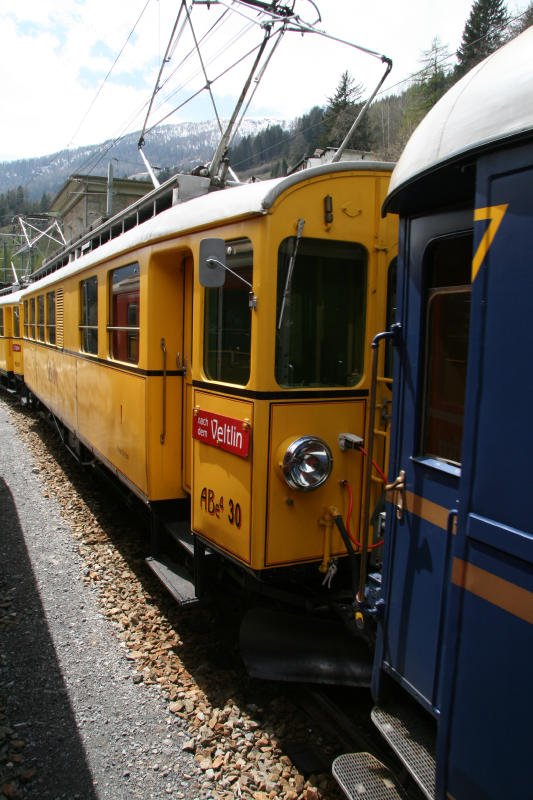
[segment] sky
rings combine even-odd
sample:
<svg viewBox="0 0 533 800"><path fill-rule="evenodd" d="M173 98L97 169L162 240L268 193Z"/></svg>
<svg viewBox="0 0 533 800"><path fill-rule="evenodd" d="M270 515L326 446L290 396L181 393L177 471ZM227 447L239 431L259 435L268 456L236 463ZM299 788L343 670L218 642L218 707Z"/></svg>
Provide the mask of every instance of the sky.
<svg viewBox="0 0 533 800"><path fill-rule="evenodd" d="M0 162L51 154L59 150L93 144L143 128L153 92L180 5L180 0L2 0L0 7L0 74L3 80L0 119ZM382 60L339 41L354 43L393 60L393 68L381 90L386 94L405 90L407 78L421 68L421 60L435 38L453 54L457 49L474 0L297 0L295 9L304 22L315 23L318 9L321 17L315 26L336 39L327 39L312 33L287 32L279 43L249 106L248 116L291 120L317 105L324 106L335 91L345 70L364 88L363 97L371 93L385 70ZM152 125L213 119L215 114L209 92L200 90L208 80L220 117L228 117L242 88L248 63L243 56L263 38L264 29L258 25L254 14L240 5L240 14L226 14L219 34L209 33L202 44L202 62L195 53L188 59L184 58L193 48L191 28L187 23L165 66L147 122L148 132ZM191 14L196 39L201 39L224 12L224 7L206 3L194 5ZM529 0L507 0L507 10L514 16L527 7ZM186 98L199 91L195 101L175 110Z"/></svg>

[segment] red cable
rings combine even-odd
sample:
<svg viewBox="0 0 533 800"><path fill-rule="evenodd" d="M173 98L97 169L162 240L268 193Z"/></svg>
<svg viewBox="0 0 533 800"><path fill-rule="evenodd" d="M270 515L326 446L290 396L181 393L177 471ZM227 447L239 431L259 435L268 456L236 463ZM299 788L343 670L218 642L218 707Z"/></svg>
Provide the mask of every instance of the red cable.
<svg viewBox="0 0 533 800"><path fill-rule="evenodd" d="M372 460L372 464L373 466L376 470L380 478L382 479L383 483L387 483L387 479L385 474L378 464L377 464L375 460ZM365 457L368 457L368 452L363 447L359 447L360 451L364 454Z"/></svg>
<svg viewBox="0 0 533 800"><path fill-rule="evenodd" d="M347 489L349 497L348 508L345 526L349 537L353 544L360 548L362 547L362 544L355 539L350 530L350 521L353 508L353 494L351 484L346 480L344 480L340 483ZM388 482L384 473L374 460L371 461L373 465L384 483ZM382 539L366 547L369 550L373 550L382 545L385 539ZM367 451L361 446L360 448L359 448L366 458L368 455Z"/></svg>

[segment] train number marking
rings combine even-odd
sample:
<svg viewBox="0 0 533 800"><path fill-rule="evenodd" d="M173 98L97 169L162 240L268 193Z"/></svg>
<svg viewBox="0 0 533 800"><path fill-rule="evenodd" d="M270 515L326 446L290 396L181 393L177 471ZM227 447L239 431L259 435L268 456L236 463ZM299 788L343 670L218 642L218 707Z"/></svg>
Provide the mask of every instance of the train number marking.
<svg viewBox="0 0 533 800"><path fill-rule="evenodd" d="M239 502L235 503L231 498L228 503L229 507L228 520L230 524L235 525L239 530L241 526L241 508Z"/></svg>
<svg viewBox="0 0 533 800"><path fill-rule="evenodd" d="M488 252L505 214L509 204L503 204L489 207L475 209L474 214L474 221L481 221L488 220L489 222L474 255L472 263L472 282L474 282L480 267Z"/></svg>
<svg viewBox="0 0 533 800"><path fill-rule="evenodd" d="M224 508L224 500L223 496L217 499L214 490L204 487L201 492L200 507L209 514L219 519Z"/></svg>
<svg viewBox="0 0 533 800"><path fill-rule="evenodd" d="M200 498L200 508L210 515L219 519L223 518L224 508L225 504L223 495L217 498L215 491L207 487L203 487ZM236 528L240 529L242 521L242 516L240 503L236 502L230 498L228 501L228 511L226 518L230 525L234 525Z"/></svg>

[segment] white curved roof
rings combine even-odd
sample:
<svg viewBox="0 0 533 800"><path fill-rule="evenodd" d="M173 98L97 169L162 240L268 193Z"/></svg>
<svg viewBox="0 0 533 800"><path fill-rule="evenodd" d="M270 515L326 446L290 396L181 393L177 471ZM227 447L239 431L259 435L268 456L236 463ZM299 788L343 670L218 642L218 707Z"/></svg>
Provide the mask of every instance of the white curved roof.
<svg viewBox="0 0 533 800"><path fill-rule="evenodd" d="M39 289L94 265L100 261L171 236L190 232L210 225L267 213L277 199L288 189L312 178L352 171L391 171L392 164L368 161L344 161L310 168L285 177L245 184L214 192L177 204L84 255L80 256L65 266L28 285L27 291Z"/></svg>
<svg viewBox="0 0 533 800"><path fill-rule="evenodd" d="M15 291L1 295L0 296L0 305L11 305L19 303L21 301L23 294L23 290Z"/></svg>
<svg viewBox="0 0 533 800"><path fill-rule="evenodd" d="M485 144L510 137L533 129L533 26L476 66L451 88L435 105L412 134L392 174L386 206L392 194L396 194L402 185L412 181L418 176Z"/></svg>

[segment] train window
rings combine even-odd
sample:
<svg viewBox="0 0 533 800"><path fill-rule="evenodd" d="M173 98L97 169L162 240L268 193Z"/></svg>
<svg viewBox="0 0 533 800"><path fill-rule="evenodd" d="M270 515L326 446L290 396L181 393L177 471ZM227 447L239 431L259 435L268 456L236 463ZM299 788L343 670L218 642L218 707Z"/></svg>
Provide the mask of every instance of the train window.
<svg viewBox="0 0 533 800"><path fill-rule="evenodd" d="M29 338L29 304L27 300L24 300L24 334L25 338Z"/></svg>
<svg viewBox="0 0 533 800"><path fill-rule="evenodd" d="M281 242L278 255L278 274L276 328L276 380L283 387L353 386L358 383L363 372L367 254L362 244L306 238L290 237Z"/></svg>
<svg viewBox="0 0 533 800"><path fill-rule="evenodd" d="M433 241L426 254L426 351L424 375L425 392L423 405L422 446L423 454L459 466L462 439L470 309L470 282L472 251L472 235L464 235Z"/></svg>
<svg viewBox="0 0 533 800"><path fill-rule="evenodd" d="M388 269L387 282L387 296L386 319L386 330L390 330L396 319L396 304L397 282L397 258L394 258L390 264ZM385 352L385 377L393 378L393 368L394 348L390 338L387 342Z"/></svg>
<svg viewBox="0 0 533 800"><path fill-rule="evenodd" d="M139 319L140 291L140 274L138 262L110 271L110 322L108 329L110 336L110 353L113 358L120 361L137 364L139 359Z"/></svg>
<svg viewBox="0 0 533 800"><path fill-rule="evenodd" d="M0 307L0 336L4 337L4 309Z"/></svg>
<svg viewBox="0 0 533 800"><path fill-rule="evenodd" d="M36 317L35 310L35 298L30 298L30 316L29 335L31 339L35 339L35 321Z"/></svg>
<svg viewBox="0 0 533 800"><path fill-rule="evenodd" d="M13 338L20 338L20 310L19 306L13 306Z"/></svg>
<svg viewBox="0 0 533 800"><path fill-rule="evenodd" d="M81 321L79 325L81 337L81 350L90 354L98 354L98 305L97 300L98 280L96 275L80 282L80 299Z"/></svg>
<svg viewBox="0 0 533 800"><path fill-rule="evenodd" d="M251 313L249 305L249 284L253 284L253 254L252 245L249 239L242 239L227 242L226 261L227 270L224 286L217 288L205 288L204 340L204 370L209 379L243 385L247 383L250 373Z"/></svg>
<svg viewBox="0 0 533 800"><path fill-rule="evenodd" d="M55 344L56 339L55 308L55 292L53 291L46 294L46 340L51 344Z"/></svg>
<svg viewBox="0 0 533 800"><path fill-rule="evenodd" d="M45 338L45 300L44 295L39 295L37 298L37 336L38 340L44 342Z"/></svg>

